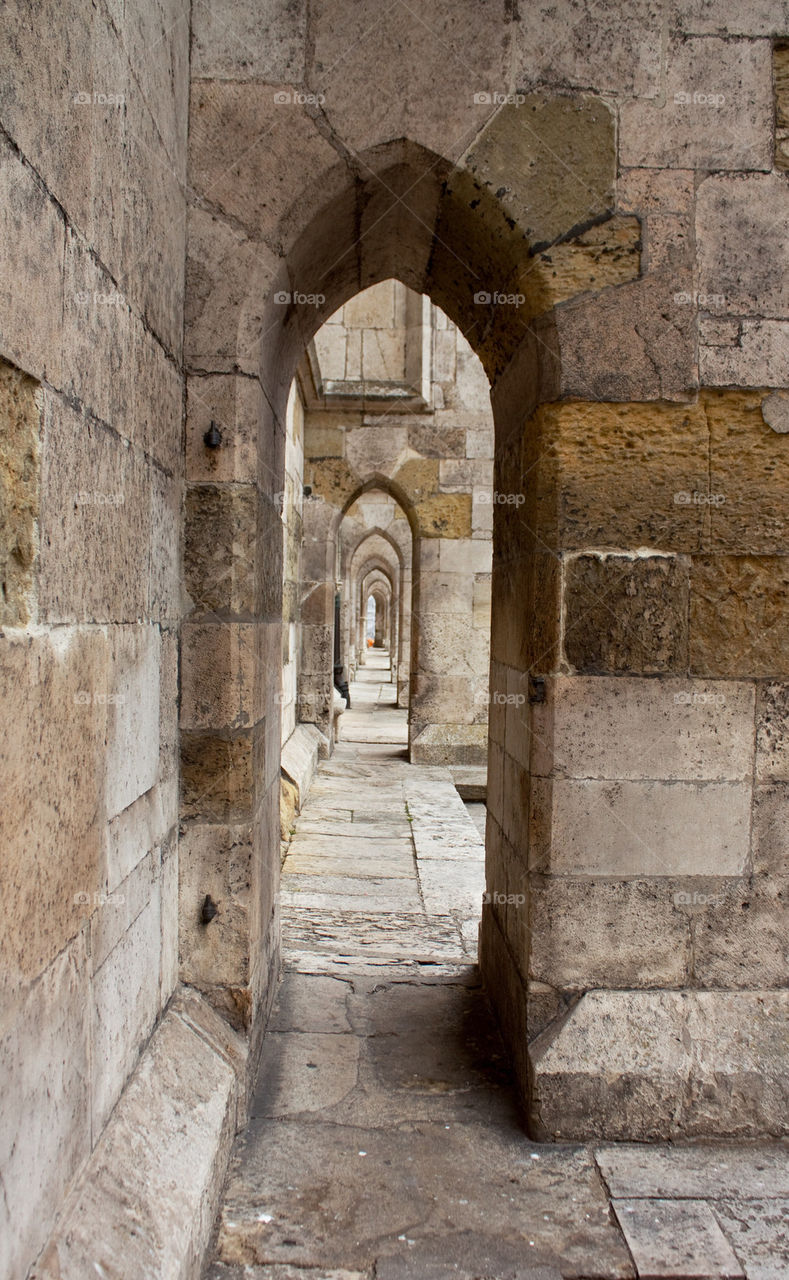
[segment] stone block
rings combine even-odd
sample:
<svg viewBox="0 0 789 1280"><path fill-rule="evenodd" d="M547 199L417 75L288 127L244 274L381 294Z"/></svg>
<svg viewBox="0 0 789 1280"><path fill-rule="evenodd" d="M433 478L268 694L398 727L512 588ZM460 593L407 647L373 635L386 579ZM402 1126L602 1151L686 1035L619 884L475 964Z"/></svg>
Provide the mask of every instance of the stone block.
<svg viewBox="0 0 789 1280"><path fill-rule="evenodd" d="M234 1135L239 1083L234 1061L243 1061L243 1047L227 1026L207 1009L201 1019L217 1030L211 1038L193 1016L170 1010L155 1033L89 1161L64 1218L50 1240L35 1270L36 1280L80 1280L97 1267L121 1279L198 1273L208 1243ZM235 1057L219 1048L222 1039L231 1040Z"/></svg>
<svg viewBox="0 0 789 1280"><path fill-rule="evenodd" d="M99 628L62 629L34 637L9 627L1 643L6 722L1 751L4 783L4 839L6 872L2 902L2 983L8 1003L15 986L36 978L82 928L96 896L104 887L102 847L107 760L105 750L109 693L109 644Z"/></svg>
<svg viewBox="0 0 789 1280"><path fill-rule="evenodd" d="M232 623L194 624L186 622L182 628L180 725L185 730L227 729L232 732L253 725L264 713L265 688L263 642L265 637L264 624L251 623Z"/></svg>
<svg viewBox="0 0 789 1280"><path fill-rule="evenodd" d="M91 1114L92 1132L98 1135L102 1131L149 1036L159 1011L161 948L161 926L159 884L147 902L110 953L96 967L92 980L91 1036L92 1056L91 1089Z"/></svg>
<svg viewBox="0 0 789 1280"><path fill-rule="evenodd" d="M593 677L557 677L548 681L546 701L531 708L531 749L529 761L533 776L556 774L579 778L640 779L666 778L692 782L707 779L749 780L753 771L754 686L745 682Z"/></svg>
<svg viewBox="0 0 789 1280"><path fill-rule="evenodd" d="M783 683L769 682L757 685L756 721L756 778L758 782L789 781L789 687Z"/></svg>
<svg viewBox="0 0 789 1280"><path fill-rule="evenodd" d="M543 283L543 303L546 308L590 291L596 292L638 279L641 273L641 260L643 241L641 221L635 217L612 215L578 232L570 238L564 238L541 251L538 257L540 278ZM523 273L526 280L535 267L531 261Z"/></svg>
<svg viewBox="0 0 789 1280"><path fill-rule="evenodd" d="M320 133L308 114L298 92L288 85L219 79L199 79L192 82L189 122L190 182L195 192L254 240L261 241L273 250L287 249L315 215L314 196L305 190L294 199L292 158L298 154L302 172L310 174L310 188L320 184L322 203L341 189L342 181L334 171L339 167L338 153ZM243 157L244 182L237 180L242 171L234 169L236 180L228 181L228 154ZM321 292L322 282L313 278L312 288L303 287L307 295Z"/></svg>
<svg viewBox="0 0 789 1280"><path fill-rule="evenodd" d="M679 1201L653 1199L615 1199L613 1207L639 1274L657 1279L681 1275L688 1277L715 1275L728 1277L737 1280L745 1275L709 1204L703 1200L684 1199Z"/></svg>
<svg viewBox="0 0 789 1280"><path fill-rule="evenodd" d="M159 733L160 700L159 693L160 635L157 627L117 628L112 629L108 676L111 693L107 709L105 802L108 818L123 810L153 785L158 775L160 738Z"/></svg>
<svg viewBox="0 0 789 1280"><path fill-rule="evenodd" d="M160 848L160 889L161 959L158 1003L160 1008L165 1008L177 985L179 973L179 879L178 840L177 831L173 830L172 834Z"/></svg>
<svg viewBox="0 0 789 1280"><path fill-rule="evenodd" d="M134 384L136 345L139 341L140 322L132 313L128 301L115 282L99 264L84 241L69 228L66 234L63 292L62 369L60 385L68 396L77 400L93 415L114 428L121 437L141 443L134 419Z"/></svg>
<svg viewBox="0 0 789 1280"><path fill-rule="evenodd" d="M622 105L620 117L620 160L625 166L690 168L704 170L771 169L772 161L770 140L772 121L772 52L770 42L709 37L702 39L690 37L671 39L667 53L665 101L633 100Z"/></svg>
<svg viewBox="0 0 789 1280"><path fill-rule="evenodd" d="M519 484L527 501L521 508L532 528L552 547L582 548L586 546L653 547L661 550L688 551L699 548L707 505L684 501L695 493L709 493L709 428L701 405L621 404L574 401L540 406L525 430L520 470L530 478L530 485ZM614 507L610 500L612 485L616 485L618 500Z"/></svg>
<svg viewBox="0 0 789 1280"><path fill-rule="evenodd" d="M232 736L185 730L181 733L182 811L184 816L209 822L240 821L250 818L256 809L264 758L262 726L258 724L252 728L238 731Z"/></svg>
<svg viewBox="0 0 789 1280"><path fill-rule="evenodd" d="M37 525L39 513L39 468L40 404L36 382L8 363L0 359L0 519L0 580L2 584L2 600L0 604L0 626L20 626L35 618L34 562L37 549Z"/></svg>
<svg viewBox="0 0 789 1280"><path fill-rule="evenodd" d="M789 876L789 786L781 783L768 786L756 786L754 793L752 848L753 871L756 875Z"/></svg>
<svg viewBox="0 0 789 1280"><path fill-rule="evenodd" d="M246 236L239 228L228 225L226 221L199 208L189 208L187 218L187 253L185 273L184 331L184 353L187 367L198 372L235 372L239 370L256 377L260 374L259 344L264 325L264 300L277 285L288 287L279 256L267 246Z"/></svg>
<svg viewBox="0 0 789 1280"><path fill-rule="evenodd" d="M104 854L107 881L106 889L111 895L151 849L157 848L167 837L177 823L179 814L179 782L177 774L171 773L165 781L156 784L115 817L108 822L104 844Z"/></svg>
<svg viewBox="0 0 789 1280"><path fill-rule="evenodd" d="M309 12L314 58L309 76L310 88L325 95L324 112L347 146L358 152L394 138L411 138L421 146L454 159L463 152L491 111L490 94L504 89L509 79L510 28L500 10L488 0L461 9L445 0L438 0L431 9L428 22L415 24L411 14L397 7L383 13L373 0L322 0ZM399 60L378 58L381 48L397 48L409 69L409 92L404 92ZM438 77L446 88L439 96L432 91Z"/></svg>
<svg viewBox="0 0 789 1280"><path fill-rule="evenodd" d="M580 88L593 86L600 92L650 98L658 95L660 71L660 28L657 13L645 0L639 0L628 10L628 22L622 25L604 4L590 2L556 11L546 4L530 9L527 21L520 21L517 30L517 84L553 84L564 91L569 86Z"/></svg>
<svg viewBox="0 0 789 1280"><path fill-rule="evenodd" d="M691 307L677 304L676 298L692 289L692 271L689 263L680 272L675 264L594 296L583 297L557 310L549 325L561 354L555 371L561 397L605 401L635 401L660 400L685 402L697 386L699 377L693 355L695 322Z"/></svg>
<svg viewBox="0 0 789 1280"><path fill-rule="evenodd" d="M726 887L700 916L694 935L694 973L700 986L730 988L782 988L789 982L789 950L786 942L789 919L789 879L778 877L768 883L759 878L751 882L745 879Z"/></svg>
<svg viewBox="0 0 789 1280"><path fill-rule="evenodd" d="M564 571L564 648L568 663L581 673L651 673L686 670L688 662L688 627L689 559L664 555L599 553L567 558Z"/></svg>
<svg viewBox="0 0 789 1280"><path fill-rule="evenodd" d="M697 196L696 234L699 297L702 308L715 314L747 315L783 319L789 311L789 286L786 282L789 252L778 229L789 213L789 200L784 181L779 174L751 174L747 175L714 175L701 183Z"/></svg>
<svg viewBox="0 0 789 1280"><path fill-rule="evenodd" d="M748 782L603 781L559 778L532 788L530 860L535 869L556 874L625 877L696 875L741 875L747 870L750 834L751 788Z"/></svg>
<svg viewBox="0 0 789 1280"><path fill-rule="evenodd" d="M79 935L68 948L61 952L37 982L6 1008L0 1048L4 1103L0 1132L0 1152L4 1173L5 1192L0 1217L0 1265L5 1276L23 1276L44 1245L68 1187L89 1154L91 1138L89 1092L90 1048L88 963L84 933Z"/></svg>
<svg viewBox="0 0 789 1280"><path fill-rule="evenodd" d="M689 921L673 906L674 883L663 881L544 877L531 876L529 882L529 910L521 908L516 917L519 933L518 954L529 955L529 977L555 988L579 992L591 987L624 988L684 986L688 980L691 952L691 935Z"/></svg>
<svg viewBox="0 0 789 1280"><path fill-rule="evenodd" d="M253 910L254 835L251 827L189 826L181 839L179 853L180 885L180 951L182 980L201 989L210 989L217 985L233 985L244 988L248 983L250 971L251 926ZM207 922L203 922L202 909L208 895L217 908L217 914Z"/></svg>
<svg viewBox="0 0 789 1280"><path fill-rule="evenodd" d="M263 505L255 485L224 486L213 485L188 485L185 500L185 535L184 570L186 589L192 601L196 617L211 613L224 617L234 614L261 616L263 602L262 563L265 556L275 560L275 550L260 538L269 520L268 512L263 524Z"/></svg>
<svg viewBox="0 0 789 1280"><path fill-rule="evenodd" d="M786 627L789 605L789 573L783 556L694 556L691 571L690 627L690 670L701 675L771 676L780 679L789 671L789 632Z"/></svg>
<svg viewBox="0 0 789 1280"><path fill-rule="evenodd" d="M299 724L282 747L281 766L283 773L296 788L296 802L299 810L305 801L318 766L321 735L314 725Z"/></svg>
<svg viewBox="0 0 789 1280"><path fill-rule="evenodd" d="M532 245L532 252L546 247L575 227L605 213L612 206L615 169L614 120L609 108L598 98L584 96L551 98L525 93L524 102L503 105L474 142L463 162L479 184L492 190ZM541 181L535 185L527 176L539 171ZM492 281L504 293L507 281Z"/></svg>
<svg viewBox="0 0 789 1280"><path fill-rule="evenodd" d="M262 6L256 3L243 6L225 1L220 4L198 3L192 21L191 73L193 77L301 83L304 77L306 25L306 5L288 0L269 0Z"/></svg>
<svg viewBox="0 0 789 1280"><path fill-rule="evenodd" d="M715 336L706 342L703 327L700 335L699 360L699 376L702 383L708 386L784 386L789 380L789 326L785 321L746 319L735 321L724 337Z"/></svg>
<svg viewBox="0 0 789 1280"><path fill-rule="evenodd" d="M262 391L258 380L231 374L198 376L193 374L187 381L186 468L188 480L205 483L231 481L254 484L257 474L257 455L262 413ZM219 448L207 449L204 438L213 420L223 437Z"/></svg>
<svg viewBox="0 0 789 1280"><path fill-rule="evenodd" d="M143 457L104 426L74 411L64 401L45 392L42 437L39 601L41 619L53 623L88 621L135 622L146 615L149 601L149 559L151 552L151 470ZM78 575L73 572L75 562L82 567Z"/></svg>
<svg viewBox="0 0 789 1280"><path fill-rule="evenodd" d="M785 461L789 456L789 438L771 428L763 416L764 393L756 391L705 391L701 398L709 426L710 444L710 490L709 523L704 540L705 549L762 554L782 554L788 545L789 525L784 515L784 487Z"/></svg>
<svg viewBox="0 0 789 1280"><path fill-rule="evenodd" d="M456 493L432 494L416 503L414 510L419 533L422 537L460 539L470 537L472 529L471 522L472 499L470 494Z"/></svg>
<svg viewBox="0 0 789 1280"><path fill-rule="evenodd" d="M682 1137L728 1136L748 1137L785 1134L788 1087L784 1049L789 1003L786 992L587 991L558 1029L550 1028L533 1046L530 1054L534 1085L530 1130L534 1135L580 1141L595 1137L644 1141Z"/></svg>
<svg viewBox="0 0 789 1280"><path fill-rule="evenodd" d="M335 426L333 416L329 414L307 413L305 420L304 447L305 457L312 459L327 457L344 457L345 441L351 437L351 429Z"/></svg>

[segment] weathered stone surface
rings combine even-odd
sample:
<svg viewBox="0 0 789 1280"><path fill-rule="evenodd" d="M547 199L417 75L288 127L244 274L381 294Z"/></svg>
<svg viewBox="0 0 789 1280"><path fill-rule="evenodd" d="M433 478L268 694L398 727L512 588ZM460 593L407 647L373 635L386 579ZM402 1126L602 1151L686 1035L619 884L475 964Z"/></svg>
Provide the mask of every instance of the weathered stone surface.
<svg viewBox="0 0 789 1280"><path fill-rule="evenodd" d="M784 1227L789 1209L789 1199L744 1199L734 1195L732 1198L715 1204L716 1216L735 1247L739 1258L746 1268L746 1274L760 1274L764 1280L781 1280L789 1263L789 1251L787 1247Z"/></svg>
<svg viewBox="0 0 789 1280"><path fill-rule="evenodd" d="M57 1209L67 1189L90 1150L90 1107L89 1088L90 1048L89 967L85 937L82 933L17 1001L6 1006L14 1021L4 1020L0 1049L4 1099L0 1141L6 1189L0 1214L0 1264L7 1275L22 1275L45 1243ZM30 1118L39 1117L34 1126Z"/></svg>
<svg viewBox="0 0 789 1280"><path fill-rule="evenodd" d="M0 168L2 265L0 295L0 329L4 356L36 378L46 377L57 383L61 367L62 352L59 340L63 301L63 270L65 231L61 213L4 138L0 150Z"/></svg>
<svg viewBox="0 0 789 1280"><path fill-rule="evenodd" d="M92 984L91 1037L91 1121L93 1133L101 1133L150 1034L159 1011L161 938L161 909L157 886L134 921L100 965L96 960Z"/></svg>
<svg viewBox="0 0 789 1280"><path fill-rule="evenodd" d="M491 0L459 9L445 0L434 4L428 17L415 21L413 13L397 3L383 13L373 0L338 4L336 0L321 0L310 12L311 59L306 78L310 91L324 95L324 112L347 145L359 152L392 138L409 138L439 154L448 154L452 160L464 152L479 127L492 111L491 94L507 92L511 29ZM400 48L403 65L376 57L382 45ZM432 89L437 75L445 83L445 92L437 96ZM369 74L370 60L375 58L376 74L371 78ZM407 66L407 87L402 73Z"/></svg>
<svg viewBox="0 0 789 1280"><path fill-rule="evenodd" d="M785 559L779 556L718 555L694 557L691 569L690 624L690 671L703 675L772 676L780 678L789 670L789 654L787 650L787 611L789 607L789 584Z"/></svg>
<svg viewBox="0 0 789 1280"><path fill-rule="evenodd" d="M134 622L147 614L149 603L149 570L152 538L151 467L136 449L129 447L111 430L75 411L58 397L44 393L42 446L39 597L40 619L51 623L98 621ZM83 566L79 576L72 571L75 562Z"/></svg>
<svg viewBox="0 0 789 1280"><path fill-rule="evenodd" d="M118 1277L150 1277L198 1270L209 1236L234 1131L238 1083L232 1060L221 1052L180 1013L169 1012L154 1035L86 1167L66 1217L55 1232L35 1268L36 1280L81 1279L97 1266ZM213 1015L217 1040L233 1034ZM243 1061L243 1049L236 1041L236 1055Z"/></svg>
<svg viewBox="0 0 789 1280"><path fill-rule="evenodd" d="M789 261L785 244L777 229L785 219L789 209L784 181L778 174L742 176L717 176L706 179L700 186L697 198L696 236L699 274L698 287L700 308L715 314L755 315L767 318L785 318L789 307L789 291L785 279Z"/></svg>
<svg viewBox="0 0 789 1280"><path fill-rule="evenodd" d="M189 368L203 372L233 372L239 369L256 377L260 374L260 340L264 325L265 296L279 284L286 289L289 284L279 256L266 245L250 238L221 218L200 208L190 208L187 215L188 245L185 274L184 352Z"/></svg>
<svg viewBox="0 0 789 1280"><path fill-rule="evenodd" d="M755 554L784 554L789 543L789 528L784 517L785 501L784 492L785 461L789 456L789 441L765 424L762 410L763 392L705 391L700 398L710 429L709 525L703 542L706 548L736 553L746 549Z"/></svg>
<svg viewBox="0 0 789 1280"><path fill-rule="evenodd" d="M782 876L768 882L760 877L751 881L744 878L731 884L720 882L724 891L712 895L708 908L699 915L694 935L694 964L699 985L732 989L752 987L773 988L786 986L789 975L789 955L786 944L787 924L789 917L789 881Z"/></svg>
<svg viewBox="0 0 789 1280"><path fill-rule="evenodd" d="M771 786L758 786L754 788L752 845L753 871L758 875L789 876L789 787L785 784L776 784Z"/></svg>
<svg viewBox="0 0 789 1280"><path fill-rule="evenodd" d="M530 862L537 869L555 874L628 877L694 875L742 875L747 869L750 833L751 788L748 782L603 781L557 778L552 782L532 787Z"/></svg>
<svg viewBox="0 0 789 1280"><path fill-rule="evenodd" d="M303 78L305 45L306 6L287 0L270 0L263 6L257 4L244 7L234 3L209 4L201 0L195 7L192 24L192 75L198 78L215 78L300 83Z"/></svg>
<svg viewBox="0 0 789 1280"><path fill-rule="evenodd" d="M773 59L773 70L775 94L775 167L784 172L789 166L789 43L785 41L778 41L774 44Z"/></svg>
<svg viewBox="0 0 789 1280"><path fill-rule="evenodd" d="M708 386L785 386L789 377L789 327L785 321L746 319L731 321L725 333L720 333L720 321L715 321L715 330L712 334L702 319L700 324L699 375L701 382Z"/></svg>
<svg viewBox="0 0 789 1280"><path fill-rule="evenodd" d="M785 1134L787 1081L784 1051L787 1010L786 992L587 992L556 1031L551 1027L530 1049L535 1086L531 1124L542 1134L565 1138L599 1135L613 1140L637 1133L642 1140L708 1132L711 1124L720 1135Z"/></svg>
<svg viewBox="0 0 789 1280"><path fill-rule="evenodd" d="M295 150L314 187L320 186L323 200L337 188L339 180L331 177L338 160L337 152L319 133L292 86L200 78L192 84L190 114L190 178L197 195L255 240L261 240L275 251L289 245L315 214L314 202L307 194L295 192L288 175ZM253 173L260 175L259 181L229 181L228 156L239 157L230 167L230 174ZM315 280L310 293L320 292L320 282Z"/></svg>
<svg viewBox="0 0 789 1280"><path fill-rule="evenodd" d="M616 288L558 309L546 330L547 339L558 343L558 358L553 368L560 396L605 401L667 400L684 402L697 387L699 375L693 353L694 317L690 307L676 304L676 296L692 288L692 276L689 264L681 272L673 265Z"/></svg>
<svg viewBox="0 0 789 1280"><path fill-rule="evenodd" d="M40 410L35 381L4 361L0 361L0 500L0 578L2 582L2 600L0 604L0 624L8 626L22 625L35 616L33 569L37 546L37 520L39 512L39 454Z"/></svg>
<svg viewBox="0 0 789 1280"><path fill-rule="evenodd" d="M622 1145L597 1149L595 1157L614 1198L632 1197L669 1199L689 1196L710 1199L740 1195L746 1199L763 1200L786 1197L789 1193L789 1168L787 1164L785 1144L762 1143L756 1147L721 1143L710 1146L691 1144L653 1147Z"/></svg>
<svg viewBox="0 0 789 1280"><path fill-rule="evenodd" d="M688 38L671 41L667 52L665 102L636 100L622 104L620 119L620 156L625 165L706 169L771 169L770 131L772 110L772 52L769 42L710 38L700 39Z"/></svg>
<svg viewBox="0 0 789 1280"><path fill-rule="evenodd" d="M752 726L754 713L754 687L748 682L630 679L595 677L558 677L548 681L546 701L531 708L530 753L524 760L534 776L557 774L581 778L667 778L694 781L705 779L750 779L753 768ZM765 703L765 731L777 745L783 742L782 719L770 714L772 699ZM766 686L775 689L775 712L781 706L780 686Z"/></svg>
<svg viewBox="0 0 789 1280"><path fill-rule="evenodd" d="M614 1201L614 1210L640 1275L656 1279L681 1275L687 1277L716 1275L737 1280L745 1275L712 1210L704 1201L685 1199L680 1202L657 1199L625 1199Z"/></svg>
<svg viewBox="0 0 789 1280"><path fill-rule="evenodd" d="M684 557L605 553L573 556L565 563L564 648L568 663L581 673L648 673L685 670L688 662L688 631L687 626L689 561Z"/></svg>
<svg viewBox="0 0 789 1280"><path fill-rule="evenodd" d="M1 931L4 981L12 988L18 983L32 981L81 929L103 885L102 844L103 797L107 763L105 747L109 701L114 691L109 676L109 644L98 628L61 629L52 636L29 636L16 629L8 629L3 640L3 668L7 722L2 744L5 809L4 839L7 871L2 902L4 926ZM68 857L52 858L56 847L70 852Z"/></svg>
<svg viewBox="0 0 789 1280"><path fill-rule="evenodd" d="M694 492L706 496L709 490L708 463L708 427L701 407L694 405L680 407L664 404L618 404L573 401L541 406L525 429L522 468L531 483L519 485L525 494L527 521L550 546L581 548L586 546L653 547L663 550L687 551L699 548L707 505L692 501ZM615 484L618 500L613 505L610 495Z"/></svg>
<svg viewBox="0 0 789 1280"><path fill-rule="evenodd" d="M673 897L676 888L672 881L626 880L532 876L529 883L529 912L523 903L515 914L520 944L527 940L523 931L529 930L530 945L528 970L532 980L577 992L596 986L608 988L643 986L680 986L687 981L690 958L690 930L687 920L674 908ZM525 892L525 877L521 875L519 889ZM584 919L583 934L579 935L578 920Z"/></svg>
<svg viewBox="0 0 789 1280"><path fill-rule="evenodd" d="M557 28L555 11L547 4L536 5L523 15L517 31L518 83L552 84L564 89L569 85L584 88L594 84L600 91L649 98L657 96L660 70L658 11L645 0L638 0L628 10L628 19L624 27L603 4L588 3L563 10L561 27Z"/></svg>
<svg viewBox="0 0 789 1280"><path fill-rule="evenodd" d="M477 139L463 161L478 183L494 192L534 250L545 248L578 226L606 213L612 205L615 168L614 118L602 100L590 97L550 98L527 94L521 104L503 105ZM506 292L507 281L492 281L501 292ZM531 176L535 169L542 175L539 184L533 182Z"/></svg>

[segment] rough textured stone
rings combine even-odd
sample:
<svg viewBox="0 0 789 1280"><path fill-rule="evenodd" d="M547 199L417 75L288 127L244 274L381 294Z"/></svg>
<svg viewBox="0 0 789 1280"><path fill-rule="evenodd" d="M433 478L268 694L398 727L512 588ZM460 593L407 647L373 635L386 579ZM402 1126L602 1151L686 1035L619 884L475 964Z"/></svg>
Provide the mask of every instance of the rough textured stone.
<svg viewBox="0 0 789 1280"><path fill-rule="evenodd" d="M789 606L789 582L783 557L720 555L694 558L691 570L690 628L690 669L702 675L783 676L789 668L789 655L787 651L787 610Z"/></svg>
<svg viewBox="0 0 789 1280"><path fill-rule="evenodd" d="M0 421L3 429L0 436L0 581L2 588L0 603L0 625L22 625L35 615L35 602L33 596L33 567L37 546L37 519L39 512L39 448L40 414L35 382L4 361L0 361Z"/></svg>
<svg viewBox="0 0 789 1280"><path fill-rule="evenodd" d="M610 554L580 555L567 560L565 568L565 596L564 649L569 663L580 673L606 673L623 672L646 673L685 670L688 662L688 634L687 627L689 562L685 557Z"/></svg>
<svg viewBox="0 0 789 1280"><path fill-rule="evenodd" d="M789 302L789 287L786 283L787 249L779 230L789 210L784 180L777 174L740 176L713 176L701 183L697 197L696 231L698 266L698 292L700 309L719 315L755 315L767 318L786 318Z"/></svg>

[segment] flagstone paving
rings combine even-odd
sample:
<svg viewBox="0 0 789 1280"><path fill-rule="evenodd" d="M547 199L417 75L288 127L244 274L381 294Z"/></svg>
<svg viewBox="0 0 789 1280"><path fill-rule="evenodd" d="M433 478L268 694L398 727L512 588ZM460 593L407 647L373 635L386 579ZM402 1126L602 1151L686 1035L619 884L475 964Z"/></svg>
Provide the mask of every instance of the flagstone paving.
<svg viewBox="0 0 789 1280"><path fill-rule="evenodd" d="M210 1280L599 1280L634 1278L789 1280L789 1143L550 1146L529 1141L519 1121L505 1055L475 968L477 924L484 882L484 805L462 802L446 769L410 767L405 758L406 713L398 708L377 653L351 688L352 710L342 717L342 737L331 760L321 764L284 863L282 886L284 975L264 1045L250 1123L236 1144L219 1219Z"/></svg>

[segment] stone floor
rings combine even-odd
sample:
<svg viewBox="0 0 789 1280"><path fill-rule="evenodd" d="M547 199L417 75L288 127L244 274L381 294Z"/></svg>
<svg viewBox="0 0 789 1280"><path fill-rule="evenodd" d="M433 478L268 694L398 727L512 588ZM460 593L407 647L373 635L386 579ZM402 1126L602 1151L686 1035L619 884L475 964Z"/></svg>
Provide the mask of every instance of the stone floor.
<svg viewBox="0 0 789 1280"><path fill-rule="evenodd" d="M250 1125L236 1145L220 1216L210 1280L560 1280L737 1277L753 1280L789 1280L789 1143L653 1145L539 1145L528 1140L519 1125L506 1060L474 966L476 925L483 883L482 806L462 804L445 769L413 768L405 761L405 712L396 709L381 661L361 670L334 757L322 765L296 827L282 876L285 972L264 1048Z"/></svg>

